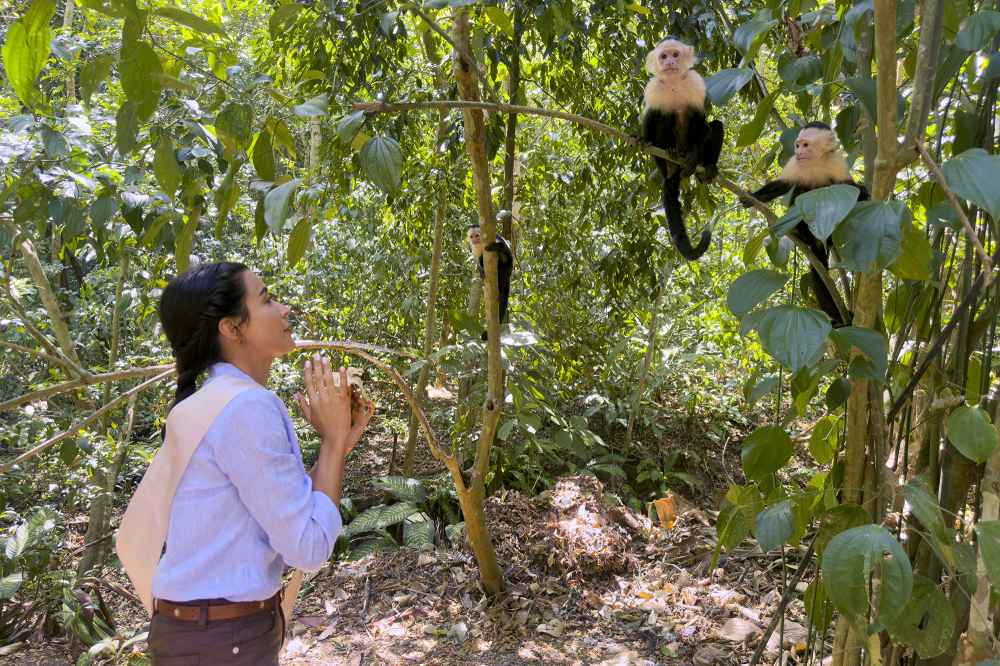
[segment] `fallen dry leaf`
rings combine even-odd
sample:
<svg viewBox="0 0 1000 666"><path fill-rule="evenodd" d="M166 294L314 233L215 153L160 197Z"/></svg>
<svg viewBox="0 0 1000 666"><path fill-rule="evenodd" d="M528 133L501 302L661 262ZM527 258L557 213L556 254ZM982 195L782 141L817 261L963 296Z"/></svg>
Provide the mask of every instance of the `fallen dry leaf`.
<svg viewBox="0 0 1000 666"><path fill-rule="evenodd" d="M729 652L715 645L707 645L698 649L694 655L693 662L696 666L714 666L718 664L726 663Z"/></svg>
<svg viewBox="0 0 1000 666"><path fill-rule="evenodd" d="M755 635L761 635L763 632L759 626L752 622L743 618L736 617L728 619L719 632L720 636L726 640L733 642L744 642Z"/></svg>

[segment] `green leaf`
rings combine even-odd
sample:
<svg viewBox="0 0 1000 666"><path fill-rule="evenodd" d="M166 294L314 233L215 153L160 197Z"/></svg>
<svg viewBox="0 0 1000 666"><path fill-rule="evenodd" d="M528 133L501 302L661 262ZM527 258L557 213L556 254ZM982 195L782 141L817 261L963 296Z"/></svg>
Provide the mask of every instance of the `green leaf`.
<svg viewBox="0 0 1000 666"><path fill-rule="evenodd" d="M763 481L767 477L782 468L789 460L793 452L792 441L784 429L776 425L758 427L745 441L741 451L742 465L747 478L757 481Z"/></svg>
<svg viewBox="0 0 1000 666"><path fill-rule="evenodd" d="M912 647L922 659L929 659L942 654L954 644L956 623L953 608L949 600L930 579L923 576L914 576L912 595L900 613L887 628L894 642Z"/></svg>
<svg viewBox="0 0 1000 666"><path fill-rule="evenodd" d="M153 48L149 43L141 41L122 49L119 64L120 82L128 100L134 102L138 119L143 121L149 118L155 111L160 97L161 87L158 76L163 73L161 64Z"/></svg>
<svg viewBox="0 0 1000 666"><path fill-rule="evenodd" d="M227 149L227 158L232 157L234 153L246 150L253 136L252 126L254 114L252 109L247 104L236 102L226 105L216 117L215 126L220 138Z"/></svg>
<svg viewBox="0 0 1000 666"><path fill-rule="evenodd" d="M326 115L329 97L328 93L322 93L293 108L293 113L297 116L306 118L317 117Z"/></svg>
<svg viewBox="0 0 1000 666"><path fill-rule="evenodd" d="M398 10L394 11L384 13L380 20L380 28L384 35L388 36L391 35L397 23L400 12L401 11Z"/></svg>
<svg viewBox="0 0 1000 666"><path fill-rule="evenodd" d="M912 568L905 552L889 531L879 525L865 525L850 529L834 537L824 551L821 568L824 585L835 607L862 633L866 633L870 609L869 588L871 576L878 570L880 579L877 621L887 625L900 614L910 598L913 586Z"/></svg>
<svg viewBox="0 0 1000 666"><path fill-rule="evenodd" d="M791 206L779 220L769 227L769 231L773 236L778 238L782 237L795 227L799 222L803 221L802 213L797 204ZM779 265L783 265L787 263L787 258L782 262L773 262Z"/></svg>
<svg viewBox="0 0 1000 666"><path fill-rule="evenodd" d="M312 237L312 224L311 217L307 215L301 217L295 225L289 237L287 247L287 263L289 268L294 267L303 257Z"/></svg>
<svg viewBox="0 0 1000 666"><path fill-rule="evenodd" d="M743 316L765 300L772 294L781 289L787 282L789 278L786 274L764 269L760 269L745 274L739 277L730 287L727 298L727 307L738 316Z"/></svg>
<svg viewBox="0 0 1000 666"><path fill-rule="evenodd" d="M514 39L514 28L512 20L499 6L488 6L483 9L485 13L492 23L498 27L509 38Z"/></svg>
<svg viewBox="0 0 1000 666"><path fill-rule="evenodd" d="M958 451L971 460L977 463L985 463L1000 442L996 426L992 424L986 411L977 406L973 407L963 405L953 411L948 418L947 427L947 434L948 438Z"/></svg>
<svg viewBox="0 0 1000 666"><path fill-rule="evenodd" d="M81 98L84 103L89 104L92 97L96 91L98 86L109 76L115 61L115 57L111 54L107 54L88 61L81 66L80 75L80 80Z"/></svg>
<svg viewBox="0 0 1000 666"><path fill-rule="evenodd" d="M714 559L722 548L729 551L739 545L750 531L755 517L760 510L763 501L760 493L755 487L734 485L729 488L718 517L716 526L718 542Z"/></svg>
<svg viewBox="0 0 1000 666"><path fill-rule="evenodd" d="M846 402L852 389L852 384L850 379L842 377L832 382L826 393L826 406L829 411L835 410Z"/></svg>
<svg viewBox="0 0 1000 666"><path fill-rule="evenodd" d="M976 527L980 557L986 567L988 577L994 590L1000 589L1000 520L981 521Z"/></svg>
<svg viewBox="0 0 1000 666"><path fill-rule="evenodd" d="M140 244L148 249L155 249L161 232L165 225L172 221L172 215L168 213L157 216L153 223L145 230L140 240Z"/></svg>
<svg viewBox="0 0 1000 666"><path fill-rule="evenodd" d="M989 10L981 10L962 21L955 42L958 47L967 51L976 51L986 48L994 36L1000 29L1000 12Z"/></svg>
<svg viewBox="0 0 1000 666"><path fill-rule="evenodd" d="M871 521L870 517L862 506L855 504L841 504L831 508L822 515L819 532L817 536L816 547L817 554L821 555L835 536L852 528L864 525L868 525Z"/></svg>
<svg viewBox="0 0 1000 666"><path fill-rule="evenodd" d="M374 537L362 540L352 545L349 556L350 560L357 560L372 554L393 552L398 549L398 544L389 535L382 533L377 533Z"/></svg>
<svg viewBox="0 0 1000 666"><path fill-rule="evenodd" d="M803 218L813 235L822 241L827 240L839 223L847 217L857 201L860 192L858 188L851 185L839 184L820 188L805 193L796 198L796 204L801 212Z"/></svg>
<svg viewBox="0 0 1000 666"><path fill-rule="evenodd" d="M965 386L966 401L970 404L978 404L982 397L981 393L983 389L983 366L982 362L978 356L973 356L968 359Z"/></svg>
<svg viewBox="0 0 1000 666"><path fill-rule="evenodd" d="M405 519L403 527L403 543L406 547L417 548L427 545L433 545L435 533L435 526L433 521L427 513L423 512L409 516Z"/></svg>
<svg viewBox="0 0 1000 666"><path fill-rule="evenodd" d="M788 84L794 88L800 89L822 77L824 69L822 60L816 54L809 54L790 61L779 68L779 76Z"/></svg>
<svg viewBox="0 0 1000 666"><path fill-rule="evenodd" d="M125 156L132 152L138 144L137 138L139 122L136 110L136 105L131 101L125 101L119 109L116 115L116 148L121 155Z"/></svg>
<svg viewBox="0 0 1000 666"><path fill-rule="evenodd" d="M113 216L117 212L118 204L115 198L111 196L103 196L94 200L90 207L90 216L93 224L102 228L106 227L108 222Z"/></svg>
<svg viewBox="0 0 1000 666"><path fill-rule="evenodd" d="M1000 181L1000 156L990 154L979 148L968 150L944 163L942 169L949 187L960 197L973 203L989 213L994 220L1000 220L1000 189L995 184Z"/></svg>
<svg viewBox="0 0 1000 666"><path fill-rule="evenodd" d="M773 27L779 22L770 18L770 11L759 12L755 18L739 26L733 33L733 42L744 56L751 60L756 49L755 45L759 45L759 40Z"/></svg>
<svg viewBox="0 0 1000 666"><path fill-rule="evenodd" d="M902 231L901 255L888 268L897 277L903 280L916 280L925 281L930 279L933 256L933 250L925 234L910 224L903 224Z"/></svg>
<svg viewBox="0 0 1000 666"><path fill-rule="evenodd" d="M161 134L159 141L156 148L153 163L153 171L161 188L171 199L175 199L175 194L181 180L181 173L175 155L173 141L165 134Z"/></svg>
<svg viewBox="0 0 1000 666"><path fill-rule="evenodd" d="M807 308L784 305L766 310L757 327L761 342L766 351L776 359L794 372L815 359L822 353L824 344L831 329L828 318L821 312Z"/></svg>
<svg viewBox="0 0 1000 666"><path fill-rule="evenodd" d="M747 401L751 407L764 396L769 394L777 390L779 386L779 378L775 375L770 375L759 382L754 386L747 397Z"/></svg>
<svg viewBox="0 0 1000 666"><path fill-rule="evenodd" d="M348 524L341 533L342 538L349 539L360 534L373 531L397 524L401 522L410 515L420 512L420 508L409 502L403 502L390 505L380 505L369 508Z"/></svg>
<svg viewBox="0 0 1000 666"><path fill-rule="evenodd" d="M745 266L750 267L754 262L756 258L763 246L765 240L769 235L768 229L763 229L751 238L744 249L742 260Z"/></svg>
<svg viewBox="0 0 1000 666"><path fill-rule="evenodd" d="M272 147L275 142L280 146L284 147L289 157L293 159L296 157L296 149L294 137L288 127L282 120L274 118L269 118L266 125L272 136Z"/></svg>
<svg viewBox="0 0 1000 666"><path fill-rule="evenodd" d="M336 132L339 140L345 145L350 145L358 132L363 125L365 120L365 111L356 111L339 119L336 125Z"/></svg>
<svg viewBox="0 0 1000 666"><path fill-rule="evenodd" d="M947 547L954 542L954 535L945 524L940 507L935 497L930 494L923 478L917 477L906 484L903 489L903 495L913 514L928 532L933 536L940 546Z"/></svg>
<svg viewBox="0 0 1000 666"><path fill-rule="evenodd" d="M258 245L269 229L266 220L264 201L264 199L260 199L256 204L254 218L254 235L255 241Z"/></svg>
<svg viewBox="0 0 1000 666"><path fill-rule="evenodd" d="M268 227L276 234L282 231L290 209L290 200L294 192L301 182L301 179L293 179L271 189L264 198L264 218Z"/></svg>
<svg viewBox="0 0 1000 666"><path fill-rule="evenodd" d="M407 501L416 504L422 504L426 499L426 490L422 482L417 479L398 476L390 476L377 479L372 482L374 486L387 492L400 501Z"/></svg>
<svg viewBox="0 0 1000 666"><path fill-rule="evenodd" d="M215 191L214 200L217 209L216 238L222 239L224 227L229 214L238 201L239 195L239 186L236 180L236 176L243 162L237 158L229 162L226 173L220 185Z"/></svg>
<svg viewBox="0 0 1000 666"><path fill-rule="evenodd" d="M713 104L720 106L725 104L734 94L740 90L751 80L753 73L750 68L723 69L706 80L706 86L707 94Z"/></svg>
<svg viewBox="0 0 1000 666"><path fill-rule="evenodd" d="M0 601L11 599L18 590L22 584L24 579L23 573L19 572L15 572L0 579Z"/></svg>
<svg viewBox="0 0 1000 666"><path fill-rule="evenodd" d="M35 82L44 67L51 51L52 32L49 26L56 9L55 0L33 0L22 18L11 25L7 32L2 51L2 59L6 77L18 98L26 105L33 108L40 102L40 90L35 86Z"/></svg>
<svg viewBox="0 0 1000 666"><path fill-rule="evenodd" d="M279 37L289 22L293 21L303 7L304 6L294 1L290 1L277 7L272 14L269 20L269 30L272 37L275 38Z"/></svg>
<svg viewBox="0 0 1000 666"><path fill-rule="evenodd" d="M901 248L902 226L910 222L910 212L904 203L899 201L882 202L878 201L866 201L856 205L846 220L837 227L833 234L833 239L843 267L847 270L865 272L890 265L899 256Z"/></svg>
<svg viewBox="0 0 1000 666"><path fill-rule="evenodd" d="M256 140L253 145L251 158L256 172L260 179L266 181L271 181L275 180L275 161L271 134L266 128L259 132Z"/></svg>
<svg viewBox="0 0 1000 666"><path fill-rule="evenodd" d="M781 91L775 91L758 104L753 119L740 128L737 141L737 147L743 147L748 146L754 143L758 140L773 106L775 100Z"/></svg>
<svg viewBox="0 0 1000 666"><path fill-rule="evenodd" d="M203 34L212 34L225 35L223 28L215 23L196 15L175 7L166 6L154 9L155 14L169 19Z"/></svg>
<svg viewBox="0 0 1000 666"><path fill-rule="evenodd" d="M402 161L402 154L398 143L391 137L378 136L369 140L362 149L360 155L360 161L370 180L388 194L395 194L398 190L401 183Z"/></svg>
<svg viewBox="0 0 1000 666"><path fill-rule="evenodd" d="M755 533L762 551L767 552L787 543L791 538L794 532L794 519L792 513L792 500L785 500L764 510L757 516Z"/></svg>
<svg viewBox="0 0 1000 666"><path fill-rule="evenodd" d="M828 415L818 421L811 432L809 444L809 449L816 461L820 464L824 465L832 463L836 457L838 442L838 434L841 422L838 418Z"/></svg>
<svg viewBox="0 0 1000 666"><path fill-rule="evenodd" d="M180 231L176 236L175 241L175 260L178 274L185 272L188 268L190 264L190 256L193 245L193 238L198 226L199 218L197 215L191 215L188 220L182 223L183 225Z"/></svg>
<svg viewBox="0 0 1000 666"><path fill-rule="evenodd" d="M877 122L877 90L875 80L869 77L850 77L844 80L846 85L861 102L873 123Z"/></svg>
<svg viewBox="0 0 1000 666"><path fill-rule="evenodd" d="M880 377L884 378L888 369L888 341L882 333L874 330L862 327L849 326L834 330L831 334L831 338L846 357L850 355L851 346L857 347L873 364Z"/></svg>

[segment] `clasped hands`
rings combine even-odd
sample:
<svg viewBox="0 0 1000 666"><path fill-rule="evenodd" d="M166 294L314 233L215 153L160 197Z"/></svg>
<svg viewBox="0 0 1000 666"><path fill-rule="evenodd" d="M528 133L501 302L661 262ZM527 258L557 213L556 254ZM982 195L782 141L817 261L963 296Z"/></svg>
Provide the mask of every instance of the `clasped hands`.
<svg viewBox="0 0 1000 666"><path fill-rule="evenodd" d="M305 362L303 376L306 394L298 393L295 396L304 417L316 430L325 444L342 447L345 455L356 445L374 413L374 403L355 392L349 382L346 368L341 366L337 374L333 373L328 358L315 355Z"/></svg>

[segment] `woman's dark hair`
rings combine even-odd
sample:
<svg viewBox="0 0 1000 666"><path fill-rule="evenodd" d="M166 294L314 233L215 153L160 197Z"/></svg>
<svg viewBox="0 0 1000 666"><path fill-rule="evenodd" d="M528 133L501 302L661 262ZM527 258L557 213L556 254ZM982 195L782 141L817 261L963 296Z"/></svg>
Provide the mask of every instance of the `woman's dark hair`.
<svg viewBox="0 0 1000 666"><path fill-rule="evenodd" d="M242 276L247 267L234 261L199 265L172 279L162 293L159 309L161 324L173 350L178 374L175 405L195 392L197 379L210 365L222 360L218 324L222 318L238 316L241 324L248 319L249 313L245 300L246 291Z"/></svg>

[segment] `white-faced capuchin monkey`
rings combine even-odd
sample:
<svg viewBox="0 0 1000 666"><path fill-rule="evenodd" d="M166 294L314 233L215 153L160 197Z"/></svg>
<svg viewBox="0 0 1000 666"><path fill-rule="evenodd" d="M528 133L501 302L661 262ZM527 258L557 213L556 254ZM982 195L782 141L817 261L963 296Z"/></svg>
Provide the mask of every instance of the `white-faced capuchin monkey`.
<svg viewBox="0 0 1000 666"><path fill-rule="evenodd" d="M483 255L484 250L496 252L498 261L497 275L498 279L499 313L499 321L502 325L506 321L510 293L511 277L513 269L513 256L509 243L497 232L494 242L484 248L481 235L481 228L477 225L473 225L468 228L467 237L474 259L477 260L480 277L485 278L485 273ZM487 333L485 330L480 337L483 341L487 340Z"/></svg>
<svg viewBox="0 0 1000 666"><path fill-rule="evenodd" d="M804 127L796 138L794 154L786 164L778 179L769 182L751 194L761 202L768 202L791 191L790 204L794 204L799 195L815 189L836 184L852 184L860 190L858 201L867 201L870 197L864 185L857 183L851 178L845 157L837 147L836 136L829 126L821 122L811 122ZM832 296L816 271L810 268L814 294L821 308L831 319L835 328L849 323L841 315ZM805 222L800 222L790 233L810 247L812 251L825 267L829 268L830 239L824 244L812 234ZM752 206L749 200L743 200L743 207Z"/></svg>
<svg viewBox="0 0 1000 666"><path fill-rule="evenodd" d="M676 40L668 39L658 44L646 57L646 68L652 77L645 86L642 122L642 140L669 152L685 163L684 168L670 163L659 157L654 158L664 180L662 199L669 230L675 246L686 260L696 260L707 250L712 236L708 230L703 231L698 247L692 247L684 222L680 201L680 181L694 173L697 166L703 166L703 173L697 173L700 179L707 182L715 177L724 137L722 121L714 120L710 123L706 121L706 90L703 78L692 69L694 62L693 47Z"/></svg>

